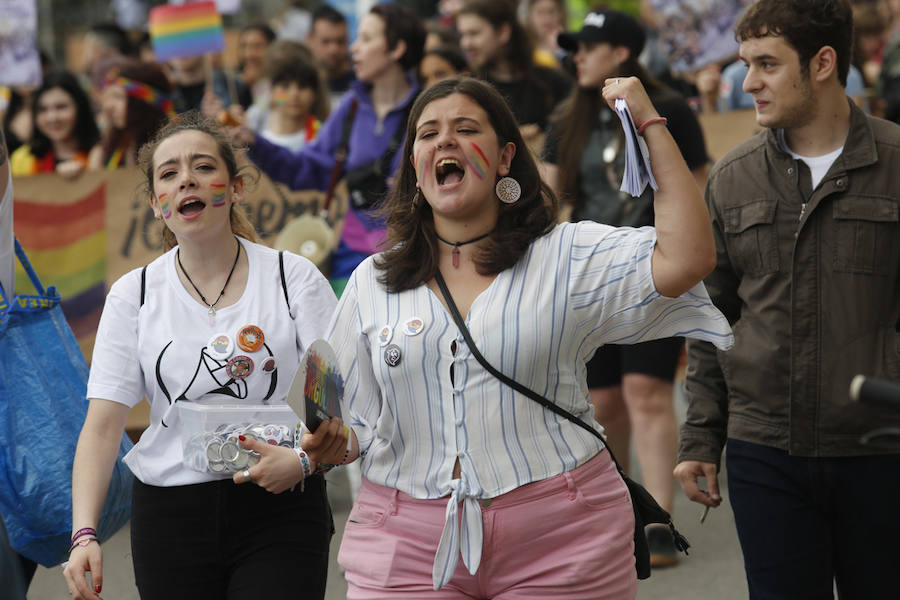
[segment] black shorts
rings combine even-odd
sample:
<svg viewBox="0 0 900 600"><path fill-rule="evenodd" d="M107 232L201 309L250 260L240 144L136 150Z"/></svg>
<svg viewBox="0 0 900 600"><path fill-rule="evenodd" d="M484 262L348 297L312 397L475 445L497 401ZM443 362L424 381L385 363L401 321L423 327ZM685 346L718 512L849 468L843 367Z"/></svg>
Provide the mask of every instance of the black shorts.
<svg viewBox="0 0 900 600"><path fill-rule="evenodd" d="M673 337L630 345L602 345L587 364L587 384L589 389L613 387L621 385L622 376L629 373L634 373L653 376L668 382L674 381L683 346L684 339L680 337Z"/></svg>

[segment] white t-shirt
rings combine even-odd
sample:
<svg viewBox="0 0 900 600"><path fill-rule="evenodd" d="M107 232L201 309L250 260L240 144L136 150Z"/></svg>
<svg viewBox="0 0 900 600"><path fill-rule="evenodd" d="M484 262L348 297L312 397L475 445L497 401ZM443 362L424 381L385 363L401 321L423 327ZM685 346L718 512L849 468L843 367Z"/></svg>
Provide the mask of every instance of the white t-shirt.
<svg viewBox="0 0 900 600"><path fill-rule="evenodd" d="M88 397L110 400L134 407L145 395L151 405L149 427L124 459L136 476L147 485L168 486L191 484L227 477L193 471L182 466L181 422L177 404L187 401L209 404L247 404L284 402L304 349L314 340L323 336L337 301L328 282L310 261L291 253L284 252L285 274L293 319L289 314L281 284L277 251L241 239L249 261L249 275L244 293L236 304L216 310L214 326L210 326L207 308L192 298L180 282L175 265L175 248L147 265L145 303L140 307L141 268L129 272L115 283L108 294L97 333L87 391ZM232 356L244 354L254 361L254 370L246 379L233 381L225 373L226 360L217 360L205 348L215 333L225 333L234 341L242 327L255 324L262 330L266 343L252 354L235 346ZM263 372L260 365L271 355L276 359L277 369L271 374Z"/></svg>
<svg viewBox="0 0 900 600"><path fill-rule="evenodd" d="M13 188L11 174L0 204L0 284L8 299L11 299L14 293L14 284L15 266L14 262L13 207Z"/></svg>
<svg viewBox="0 0 900 600"><path fill-rule="evenodd" d="M266 128L259 133L269 141L277 145L291 150L296 152L302 149L307 144L307 133L305 128L292 134L277 134Z"/></svg>
<svg viewBox="0 0 900 600"><path fill-rule="evenodd" d="M391 295L376 281L379 275L370 256L354 271L340 300L329 335L345 379L343 418L352 425L364 456L361 467L366 479L422 499L448 496L448 522L456 526L460 501L464 523L478 521L477 531L464 527L456 534L443 536L438 548L436 584L454 572L462 548L465 565L474 565L481 554L480 510L476 499L496 497L517 487L575 469L604 447L597 438L499 381L477 362L450 315L430 288L424 286ZM656 239L655 228L616 228L592 222L559 224L551 233L536 240L515 266L504 271L474 301L465 320L479 351L494 367L602 431L594 419L586 382L586 363L601 344L626 344L674 336L698 337L727 350L733 343L732 331L723 315L713 306L702 283L680 297L670 299L657 293L652 279L651 258ZM459 459L462 478L453 480L453 466Z"/></svg>
<svg viewBox="0 0 900 600"><path fill-rule="evenodd" d="M789 153L795 160L800 160L804 162L810 170L812 183L811 189L816 189L836 159L840 156L843 151L844 147L842 146L835 150L821 156L811 157L800 155L791 150L787 144L783 130L778 130L778 137L785 151Z"/></svg>

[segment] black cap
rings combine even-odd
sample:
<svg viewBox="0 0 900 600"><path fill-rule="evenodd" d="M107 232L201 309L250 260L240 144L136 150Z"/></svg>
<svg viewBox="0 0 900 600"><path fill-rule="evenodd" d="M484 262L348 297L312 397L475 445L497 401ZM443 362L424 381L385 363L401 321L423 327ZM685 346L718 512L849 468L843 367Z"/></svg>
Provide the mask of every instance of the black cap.
<svg viewBox="0 0 900 600"><path fill-rule="evenodd" d="M646 34L638 22L632 17L624 13L613 10L600 10L589 13L585 18L582 29L576 33L559 33L557 42L560 47L570 52L577 51L579 42L588 43L608 42L613 46L623 46L629 49L632 57L636 59L643 49L646 41Z"/></svg>

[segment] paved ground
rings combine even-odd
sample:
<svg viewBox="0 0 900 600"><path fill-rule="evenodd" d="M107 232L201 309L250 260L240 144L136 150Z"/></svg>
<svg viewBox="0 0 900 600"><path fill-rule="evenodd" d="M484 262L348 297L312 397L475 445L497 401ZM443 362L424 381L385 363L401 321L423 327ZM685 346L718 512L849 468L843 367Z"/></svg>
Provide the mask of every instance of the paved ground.
<svg viewBox="0 0 900 600"><path fill-rule="evenodd" d="M747 588L742 566L741 556L730 508L727 501L727 489L723 489L726 500L720 508L712 511L704 524L700 526L699 519L702 509L681 496L676 499L675 522L679 529L691 542L690 554L677 567L655 571L651 577L639 584L638 600L739 600L747 597ZM134 586L130 555L129 530L127 526L104 544L104 588L103 597L107 600L138 600L139 596ZM332 543L327 600L338 600L346 597L346 584L336 560L341 535L350 507L347 478L334 474L328 491L334 508L337 532ZM28 594L28 600L63 600L69 596L59 567L46 569L40 566ZM685 407L683 399L679 397L675 402L682 419ZM719 483L724 488L724 475Z"/></svg>

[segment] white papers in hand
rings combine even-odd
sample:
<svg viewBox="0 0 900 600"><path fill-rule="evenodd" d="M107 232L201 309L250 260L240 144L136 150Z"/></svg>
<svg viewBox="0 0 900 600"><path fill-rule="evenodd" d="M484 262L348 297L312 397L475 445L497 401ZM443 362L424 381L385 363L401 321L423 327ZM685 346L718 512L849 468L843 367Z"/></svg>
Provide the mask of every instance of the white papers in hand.
<svg viewBox="0 0 900 600"><path fill-rule="evenodd" d="M654 190L658 190L658 186L653 175L650 164L649 150L643 138L639 136L626 101L619 97L615 102L615 110L622 124L625 135L625 166L623 180L620 189L634 197L641 196L648 182Z"/></svg>

